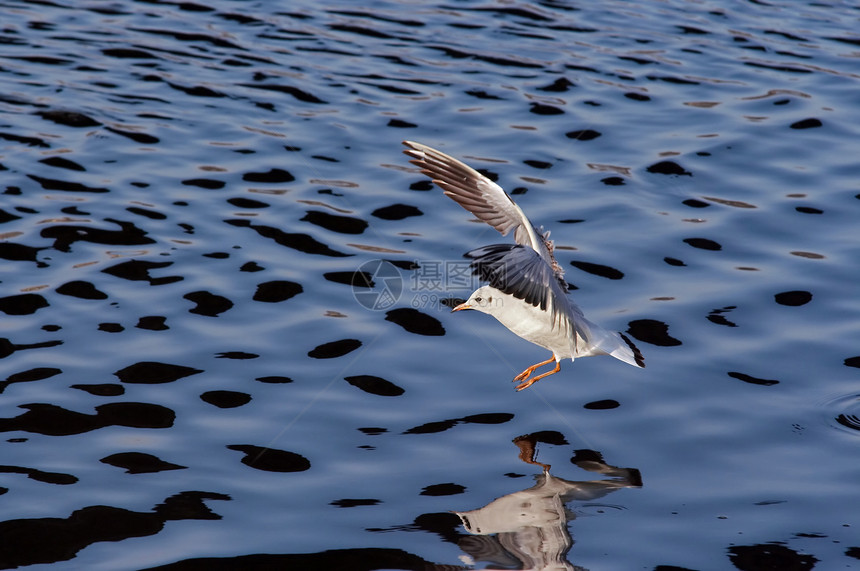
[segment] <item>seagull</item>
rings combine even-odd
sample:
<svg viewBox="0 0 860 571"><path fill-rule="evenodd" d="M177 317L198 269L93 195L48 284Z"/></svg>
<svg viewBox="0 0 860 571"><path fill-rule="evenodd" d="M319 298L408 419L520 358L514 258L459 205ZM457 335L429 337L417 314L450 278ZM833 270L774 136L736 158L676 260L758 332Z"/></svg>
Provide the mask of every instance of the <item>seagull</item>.
<svg viewBox="0 0 860 571"><path fill-rule="evenodd" d="M512 380L519 383L517 392L527 388L537 381L560 371L562 359L608 354L635 367L644 367L644 358L636 346L622 333L608 331L588 320L570 297L562 268L555 259L549 233L533 226L522 210L500 186L464 163L440 151L416 142L404 141L406 155L454 201L506 237L512 230L515 244L494 244L473 249L465 254L473 273L488 283L474 291L465 302L454 307L452 311L474 310L491 315L518 336L553 352L550 358L527 368ZM533 376L536 370L554 361L555 365L552 370Z"/></svg>

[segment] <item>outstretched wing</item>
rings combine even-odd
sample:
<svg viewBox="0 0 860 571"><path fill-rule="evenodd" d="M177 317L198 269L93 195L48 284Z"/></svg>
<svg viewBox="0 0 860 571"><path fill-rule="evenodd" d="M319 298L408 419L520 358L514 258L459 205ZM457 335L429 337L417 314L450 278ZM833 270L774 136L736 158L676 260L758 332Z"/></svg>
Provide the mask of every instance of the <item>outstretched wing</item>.
<svg viewBox="0 0 860 571"><path fill-rule="evenodd" d="M478 218L492 226L503 235L507 235L513 229L516 243L532 248L551 264L553 259L543 236L539 235L521 209L501 187L477 171L460 161L426 145L410 141L403 141L409 149L403 152L412 158L412 163L420 167L424 173L443 189L444 193Z"/></svg>

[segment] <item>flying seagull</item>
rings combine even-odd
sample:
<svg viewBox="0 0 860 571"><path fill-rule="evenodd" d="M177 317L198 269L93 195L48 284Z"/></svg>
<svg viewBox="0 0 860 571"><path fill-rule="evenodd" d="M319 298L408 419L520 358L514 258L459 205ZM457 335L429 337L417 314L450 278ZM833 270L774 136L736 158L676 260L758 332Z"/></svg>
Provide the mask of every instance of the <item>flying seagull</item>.
<svg viewBox="0 0 860 571"><path fill-rule="evenodd" d="M489 224L504 236L513 231L515 244L494 244L473 249L464 255L470 259L473 273L489 283L473 292L466 302L454 307L452 311L471 309L491 315L517 335L552 352L550 358L527 368L513 379L520 384L515 388L520 391L541 379L558 372L562 359L608 354L633 366L644 367L644 359L636 346L622 333L608 331L586 319L582 311L569 296L562 269L553 255L553 244L549 239L549 233L535 228L520 208L501 187L464 163L428 146L410 141L404 141L406 155L452 199L479 219ZM553 370L531 377L537 369L555 361Z"/></svg>

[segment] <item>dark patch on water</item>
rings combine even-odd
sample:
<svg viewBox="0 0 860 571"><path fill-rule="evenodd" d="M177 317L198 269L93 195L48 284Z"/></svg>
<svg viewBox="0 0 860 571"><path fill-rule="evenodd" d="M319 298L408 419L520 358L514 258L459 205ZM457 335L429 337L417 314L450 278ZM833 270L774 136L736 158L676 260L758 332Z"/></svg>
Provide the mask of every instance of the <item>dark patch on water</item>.
<svg viewBox="0 0 860 571"><path fill-rule="evenodd" d="M570 264L579 269L588 273L614 280L618 280L624 278L624 273L616 269L606 265L582 261L571 261Z"/></svg>
<svg viewBox="0 0 860 571"><path fill-rule="evenodd" d="M22 431L54 436L80 434L113 425L137 428L170 428L173 424L176 415L172 410L159 405L144 403L126 402L100 405L95 408L96 413L92 415L69 410L55 405L39 403L19 405L28 412L12 418L0 418L0 431Z"/></svg>
<svg viewBox="0 0 860 571"><path fill-rule="evenodd" d="M651 173L681 176L692 176L692 174L677 163L673 161L662 161L649 166L646 170Z"/></svg>
<svg viewBox="0 0 860 571"><path fill-rule="evenodd" d="M171 266L174 262L152 262L144 260L128 260L102 270L103 272L113 276L132 281L148 281L152 286L163 285L177 282L185 279L181 276L153 277L149 275L149 271Z"/></svg>
<svg viewBox="0 0 860 571"><path fill-rule="evenodd" d="M291 182L295 180L295 177L289 172L283 169L277 168L273 168L268 171L262 172L251 172L245 173L242 177L242 179L249 182L274 184L281 183Z"/></svg>
<svg viewBox="0 0 860 571"><path fill-rule="evenodd" d="M164 331L170 329L166 324L166 316L144 316L140 318L135 326L136 328L154 331Z"/></svg>
<svg viewBox="0 0 860 571"><path fill-rule="evenodd" d="M523 163L533 168L544 170L552 167L552 163L548 162L531 159L523 160Z"/></svg>
<svg viewBox="0 0 860 571"><path fill-rule="evenodd" d="M258 377L254 380L261 382L269 384L283 384L295 382L291 378L282 376L264 376L262 377Z"/></svg>
<svg viewBox="0 0 860 571"><path fill-rule="evenodd" d="M326 359L339 357L349 353L357 349L362 345L361 341L354 339L341 339L343 340L334 341L323 344L316 347L308 353L308 356L317 359Z"/></svg>
<svg viewBox="0 0 860 571"><path fill-rule="evenodd" d="M484 90L476 89L471 89L464 92L466 94L475 97L479 99L488 100L501 100L504 99L496 95L491 94Z"/></svg>
<svg viewBox="0 0 860 571"><path fill-rule="evenodd" d="M718 243L716 241L704 238L687 238L682 241L696 248L705 250L714 251L718 251L722 250L722 246Z"/></svg>
<svg viewBox="0 0 860 571"><path fill-rule="evenodd" d="M310 461L301 455L293 452L252 445L227 445L228 449L241 452L246 455L240 460L244 465L260 470L272 472L298 472L308 470L311 466Z"/></svg>
<svg viewBox="0 0 860 571"><path fill-rule="evenodd" d="M202 370L184 366L158 362L146 361L142 361L128 366L115 372L114 375L118 377L121 382L127 383L158 384L174 382L182 378L204 372Z"/></svg>
<svg viewBox="0 0 860 571"><path fill-rule="evenodd" d="M57 156L52 156L39 160L40 163L57 168L61 168L80 172L84 172L87 170L83 166L71 160Z"/></svg>
<svg viewBox="0 0 860 571"><path fill-rule="evenodd" d="M367 499L350 498L346 499L341 499L330 502L331 505L341 508L348 508L364 506L371 506L380 504L382 500L374 499Z"/></svg>
<svg viewBox="0 0 860 571"><path fill-rule="evenodd" d="M406 121L399 119L390 119L387 124L388 127L397 128L415 128L419 126L417 124Z"/></svg>
<svg viewBox="0 0 860 571"><path fill-rule="evenodd" d="M602 183L608 186L622 186L626 184L625 178L615 176L613 177L608 177L601 179Z"/></svg>
<svg viewBox="0 0 860 571"><path fill-rule="evenodd" d="M561 77L544 86L536 88L537 90L546 92L557 93L562 93L567 92L571 89L569 88L577 86L572 81L565 77Z"/></svg>
<svg viewBox="0 0 860 571"><path fill-rule="evenodd" d="M139 207L129 207L125 209L128 210L127 211L152 220L163 220L167 219L167 215L156 211Z"/></svg>
<svg viewBox="0 0 860 571"><path fill-rule="evenodd" d="M228 351L216 353L216 358L242 360L255 359L261 357L258 354L241 351Z"/></svg>
<svg viewBox="0 0 860 571"><path fill-rule="evenodd" d="M361 234L368 227L368 223L362 219L347 216L337 215L319 211L308 211L301 220L306 221L331 231L347 234Z"/></svg>
<svg viewBox="0 0 860 571"><path fill-rule="evenodd" d="M530 112L537 115L550 116L559 115L564 114L564 110L556 106L534 102L530 103Z"/></svg>
<svg viewBox="0 0 860 571"><path fill-rule="evenodd" d="M268 208L272 205L258 200L241 197L227 199L228 203L238 208L249 209L259 209Z"/></svg>
<svg viewBox="0 0 860 571"><path fill-rule="evenodd" d="M611 399L602 399L604 400L593 401L585 404L583 407L590 410L608 410L620 407L620 404L618 401Z"/></svg>
<svg viewBox="0 0 860 571"><path fill-rule="evenodd" d="M791 124L789 128L802 130L803 129L817 128L823 125L822 121L816 118L808 118L796 122Z"/></svg>
<svg viewBox="0 0 860 571"><path fill-rule="evenodd" d="M589 141L597 138L601 136L600 132L590 129L585 129L581 130L578 130L565 133L566 138L582 141Z"/></svg>
<svg viewBox="0 0 860 571"><path fill-rule="evenodd" d="M105 397L120 396L125 393L125 388L121 385L113 383L101 383L99 384L78 384L70 385L70 388L73 388L84 391L92 395Z"/></svg>
<svg viewBox="0 0 860 571"><path fill-rule="evenodd" d="M711 205L707 202L696 199L685 199L682 203L687 206L695 208L705 208Z"/></svg>
<svg viewBox="0 0 860 571"><path fill-rule="evenodd" d="M382 396L401 396L406 390L383 378L371 375L357 375L345 377L345 380L351 385L367 393Z"/></svg>
<svg viewBox="0 0 860 571"><path fill-rule="evenodd" d="M0 223L7 223L16 220L20 220L21 217L10 213L4 210L0 209ZM4 242L2 245L5 247L10 243ZM13 258L5 258L8 259L15 259Z"/></svg>
<svg viewBox="0 0 860 571"><path fill-rule="evenodd" d="M433 190L435 187L432 181L424 179L410 184L408 189L415 191L420 191L424 192Z"/></svg>
<svg viewBox="0 0 860 571"><path fill-rule="evenodd" d="M774 385L779 383L780 381L776 380L766 379L757 378L747 374L738 372L728 372L728 376L742 381L748 383L757 385L768 386Z"/></svg>
<svg viewBox="0 0 860 571"><path fill-rule="evenodd" d="M461 421L465 423L488 424L502 424L508 422L514 418L514 415L509 413L480 413L463 417Z"/></svg>
<svg viewBox="0 0 860 571"><path fill-rule="evenodd" d="M19 344L13 343L7 338L0 338L0 358L5 358L17 351L32 349L53 347L64 344L62 340L55 340L25 344Z"/></svg>
<svg viewBox="0 0 860 571"><path fill-rule="evenodd" d="M371 288L375 287L372 274L368 272L358 270L356 271L344 271L328 272L323 274L324 278L329 281L346 285L350 285L352 287Z"/></svg>
<svg viewBox="0 0 860 571"><path fill-rule="evenodd" d="M681 341L672 337L668 334L669 326L665 323L657 320L649 319L632 320L628 325L627 333L638 340L655 345L668 347L682 345Z"/></svg>
<svg viewBox="0 0 860 571"><path fill-rule="evenodd" d="M352 255L337 251L318 241L309 235L301 233L291 233L269 226L252 224L249 220L241 219L236 220L226 220L225 223L238 227L247 227L256 231L259 235L273 240L280 245L302 252L310 254L315 254L332 257L347 257Z"/></svg>
<svg viewBox="0 0 860 571"><path fill-rule="evenodd" d="M50 178L29 174L28 177L40 184L44 190L53 190L69 192L100 193L108 193L109 189L102 187L93 187L81 183Z"/></svg>
<svg viewBox="0 0 860 571"><path fill-rule="evenodd" d="M251 395L242 392L227 390L214 390L207 391L200 395L201 400L207 403L222 409L235 408L245 405L251 401Z"/></svg>
<svg viewBox="0 0 860 571"><path fill-rule="evenodd" d="M406 430L402 434L426 434L442 432L447 430L461 423L494 424L502 424L508 422L514 418L514 414L504 413L486 413L482 414L471 415L461 418L430 422Z"/></svg>
<svg viewBox="0 0 860 571"><path fill-rule="evenodd" d="M153 455L139 452L123 452L110 455L101 459L100 462L116 467L125 469L126 473L132 474L153 473L170 470L187 469L187 467L165 461Z"/></svg>
<svg viewBox="0 0 860 571"><path fill-rule="evenodd" d="M124 130L119 129L114 127L106 126L105 130L129 139L135 142L145 145L152 145L157 144L161 141L156 137L146 133Z"/></svg>
<svg viewBox="0 0 860 571"><path fill-rule="evenodd" d="M708 314L707 319L713 323L730 327L737 327L737 325L726 318L724 314L736 309L736 306L729 306L719 309L714 309Z"/></svg>
<svg viewBox="0 0 860 571"><path fill-rule="evenodd" d="M37 248L8 242L0 243L0 258L12 261L29 261L36 262L38 267L48 267L44 263L37 261L37 254L45 248Z"/></svg>
<svg viewBox="0 0 860 571"><path fill-rule="evenodd" d="M216 520L222 518L206 506L202 500L230 500L229 496L222 494L196 491L179 493L167 498L150 512L137 512L121 508L102 505L85 507L75 510L66 518L57 517L25 519L11 519L0 523L0 535L11 540L0 556L0 565L7 568L44 563L51 563L73 559L79 551L92 544L107 541L115 542L131 538L138 538L161 533L167 521L194 520Z"/></svg>
<svg viewBox="0 0 860 571"><path fill-rule="evenodd" d="M788 306L799 306L807 304L811 301L813 296L810 292L801 290L797 290L793 291L788 291L776 294L774 297L777 304Z"/></svg>
<svg viewBox="0 0 860 571"><path fill-rule="evenodd" d="M146 237L147 233L128 222L106 218L105 221L118 225L120 230L108 230L89 226L69 225L55 225L44 229L39 233L42 237L55 239L53 248L63 252L68 252L71 245L79 241L97 244L121 246L129 246L153 244L156 240Z"/></svg>
<svg viewBox="0 0 860 571"><path fill-rule="evenodd" d="M190 179L181 180L181 184L188 186L192 186L210 190L217 190L225 187L226 183L217 179L201 178L194 178Z"/></svg>
<svg viewBox="0 0 860 571"><path fill-rule="evenodd" d="M265 282L258 285L253 297L254 301L270 303L277 303L285 301L303 292L303 287L298 283L285 280L274 280L276 281Z"/></svg>
<svg viewBox="0 0 860 571"><path fill-rule="evenodd" d="M385 220L401 220L408 217L423 215L423 212L414 206L403 204L394 204L389 206L376 209L371 214L376 217Z"/></svg>
<svg viewBox="0 0 860 571"><path fill-rule="evenodd" d="M32 382L47 379L62 373L62 370L54 367L38 367L31 369L11 374L7 377L5 381L0 382L0 394L9 385L13 383Z"/></svg>
<svg viewBox="0 0 860 571"><path fill-rule="evenodd" d="M457 495L466 492L466 487L461 485L449 482L450 483L444 483L429 485L423 488L419 495L435 497Z"/></svg>
<svg viewBox="0 0 860 571"><path fill-rule="evenodd" d="M226 297L206 291L196 291L184 295L183 298L189 300L197 305L187 311L203 316L216 317L222 313L227 311L233 307L233 302Z"/></svg>
<svg viewBox="0 0 860 571"><path fill-rule="evenodd" d="M186 559L175 563L149 568L142 571L181 571L191 569L216 569L220 567L231 569L271 568L276 569L348 569L352 571L373 571L381 569L394 569L417 570L430 569L436 564L401 549L372 548L354 548L326 550L318 553L258 554L229 557L214 557ZM450 514L453 522L458 521L455 515Z"/></svg>
<svg viewBox="0 0 860 571"><path fill-rule="evenodd" d="M638 101L643 102L651 101L651 97L641 93L633 92L624 93L624 97L634 101Z"/></svg>
<svg viewBox="0 0 860 571"><path fill-rule="evenodd" d="M59 485L68 485L77 483L80 479L70 474L52 472L48 472L36 469L13 466L0 466L0 473L15 474L21 474L25 475L30 479L38 482Z"/></svg>
<svg viewBox="0 0 860 571"><path fill-rule="evenodd" d="M91 282L80 280L76 280L63 284L56 289L56 293L89 300L102 300L108 298L107 294L97 289Z"/></svg>
<svg viewBox="0 0 860 571"><path fill-rule="evenodd" d="M42 296L38 294L27 293L0 298L0 311L8 315L13 315L17 316L33 314L38 310L49 306L47 300Z"/></svg>
<svg viewBox="0 0 860 571"><path fill-rule="evenodd" d="M439 320L416 309L412 308L398 308L387 311L385 320L399 325L405 330L412 333L429 336L441 336L445 334L445 330Z"/></svg>
<svg viewBox="0 0 860 571"><path fill-rule="evenodd" d="M100 122L85 114L76 111L56 110L38 111L36 114L46 120L63 125L78 128L96 127L103 125Z"/></svg>
<svg viewBox="0 0 860 571"><path fill-rule="evenodd" d="M804 571L813 569L818 559L812 555L800 553L784 545L770 543L766 544L744 545L735 545L728 548L729 558L734 566L740 571L757 571L765 569L772 569Z"/></svg>
<svg viewBox="0 0 860 571"><path fill-rule="evenodd" d="M240 267L240 271L247 272L257 272L262 271L265 269L257 263L252 261L253 262L248 262L244 264Z"/></svg>

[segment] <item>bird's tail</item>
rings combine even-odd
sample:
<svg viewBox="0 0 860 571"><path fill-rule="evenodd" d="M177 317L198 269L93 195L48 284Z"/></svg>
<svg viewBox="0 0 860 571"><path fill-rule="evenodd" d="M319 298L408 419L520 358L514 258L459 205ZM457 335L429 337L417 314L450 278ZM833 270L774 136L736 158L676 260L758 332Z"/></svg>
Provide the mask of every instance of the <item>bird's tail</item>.
<svg viewBox="0 0 860 571"><path fill-rule="evenodd" d="M588 354L607 354L636 367L645 368L644 358L641 352L636 346L627 336L622 333L605 330L601 327L587 320L584 319L587 331L588 341L595 349Z"/></svg>

